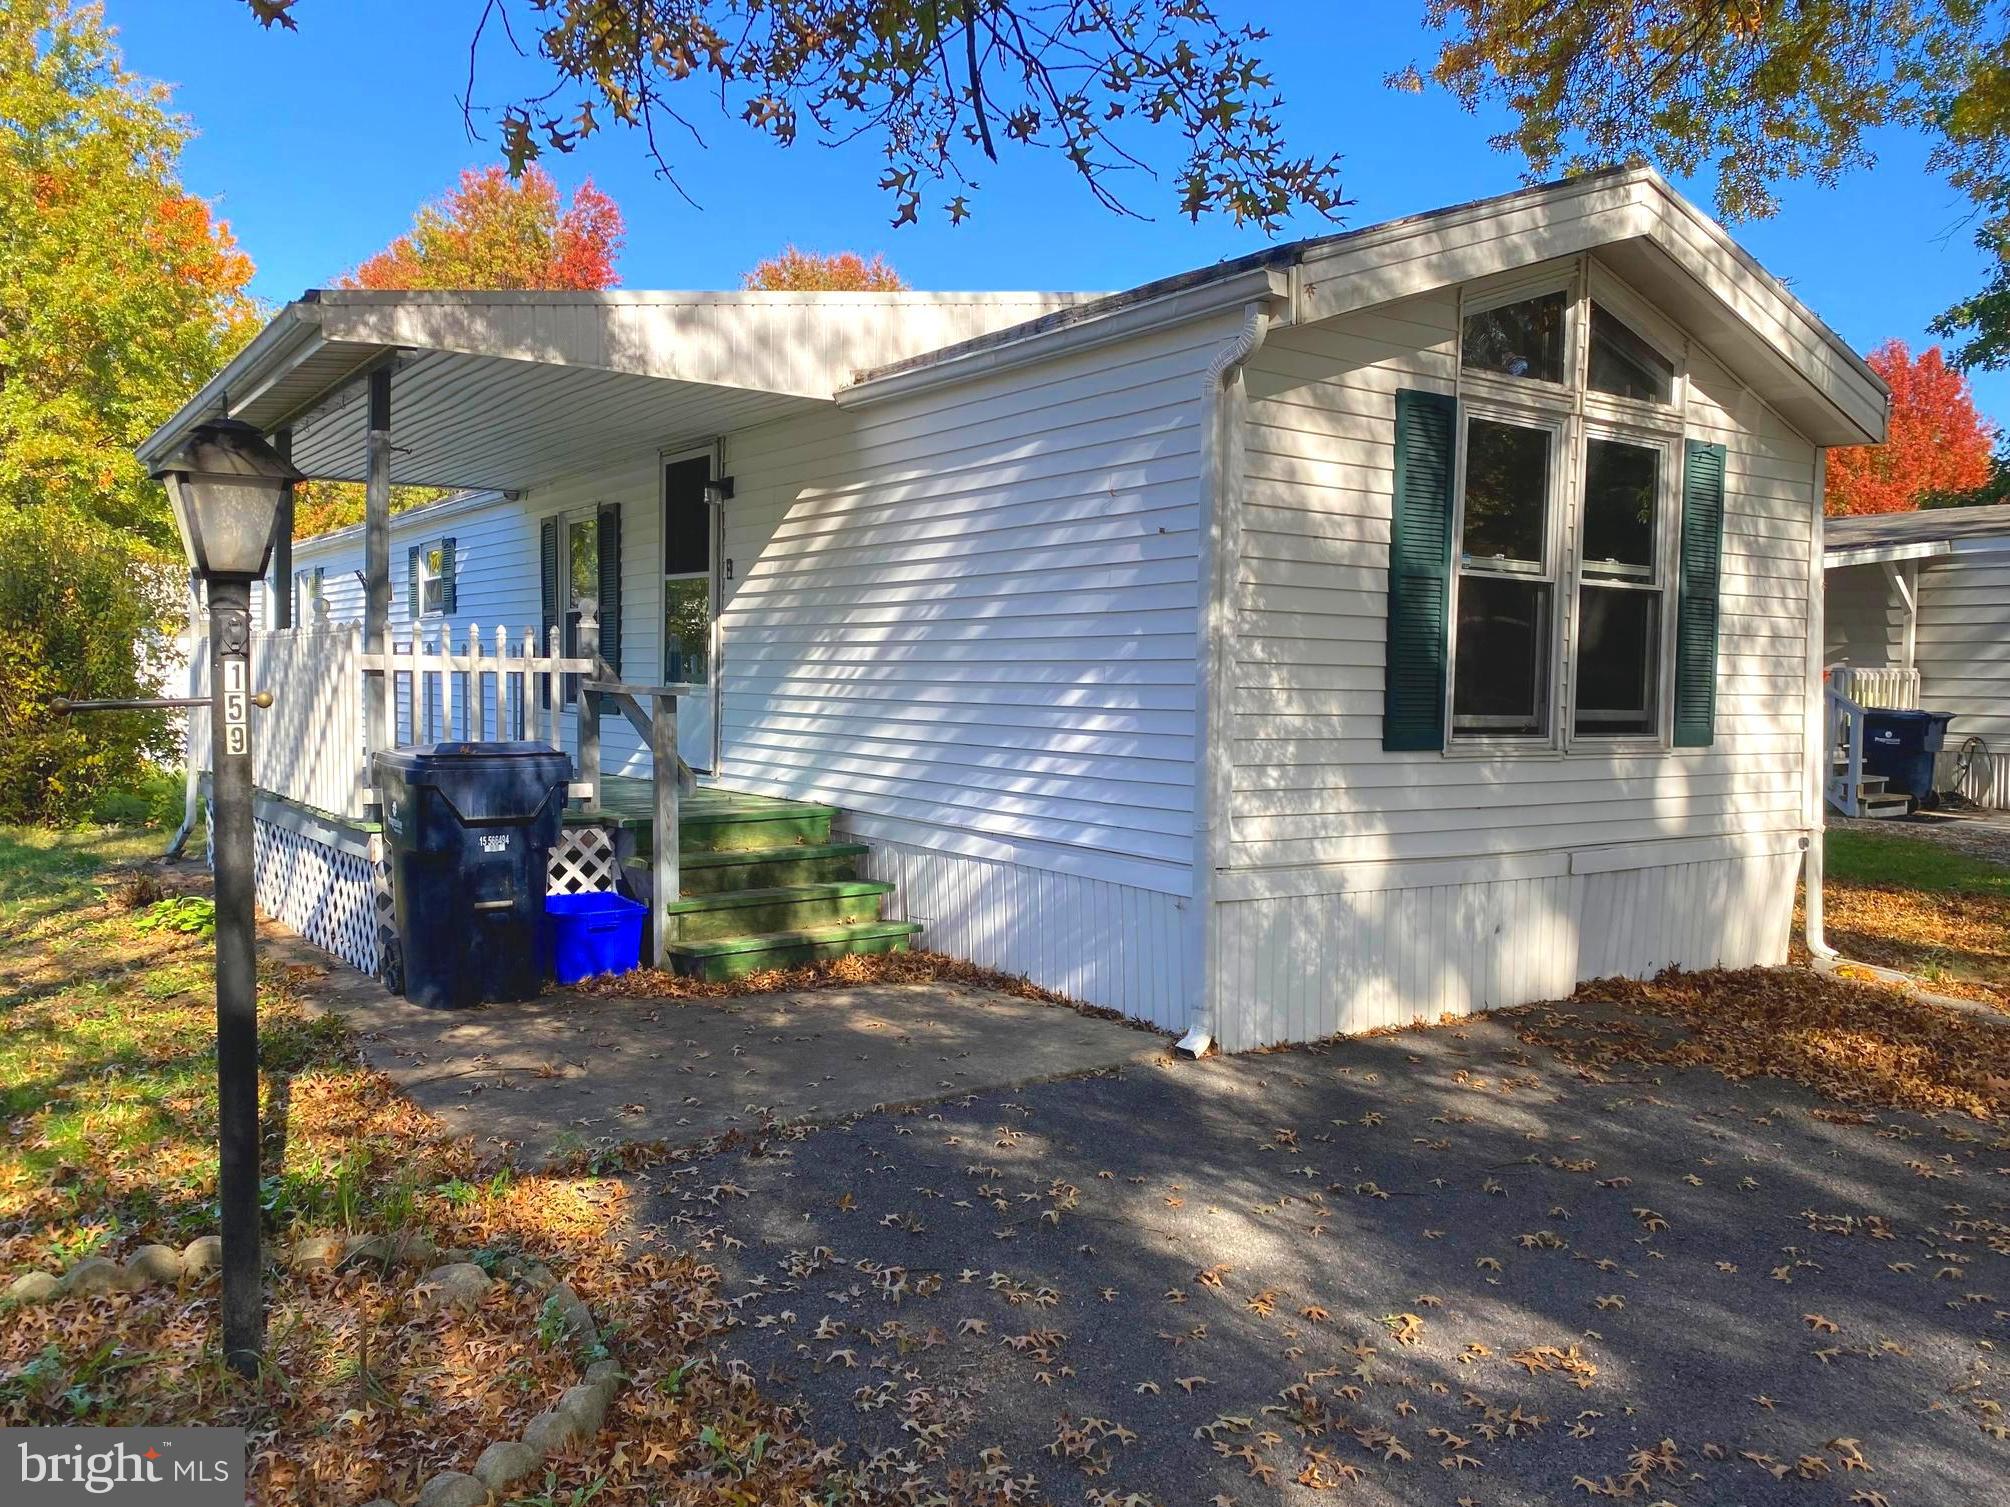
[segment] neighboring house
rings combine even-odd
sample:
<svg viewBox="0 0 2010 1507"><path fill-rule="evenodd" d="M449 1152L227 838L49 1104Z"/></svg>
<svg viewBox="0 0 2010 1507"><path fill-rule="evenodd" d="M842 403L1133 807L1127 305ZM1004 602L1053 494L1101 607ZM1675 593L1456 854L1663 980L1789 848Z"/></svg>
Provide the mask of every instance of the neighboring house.
<svg viewBox="0 0 2010 1507"><path fill-rule="evenodd" d="M1874 705L1919 707L1953 713L1937 776L1983 806L2010 810L2010 504L1833 518L1826 525L1826 658L1847 667Z"/></svg>
<svg viewBox="0 0 2010 1507"><path fill-rule="evenodd" d="M559 625L588 591L604 604L623 680L705 679L711 695L686 711L683 748L713 786L830 803L929 945L1236 1050L1562 995L1586 977L1784 960L1800 853L1819 822L1818 551L1824 447L1882 441L1888 393L1849 347L1654 172L1624 169L1270 250L1115 295L319 294L293 305L147 449L221 406L291 439L309 474L356 480L365 456L359 371L392 359L393 478L474 490L391 521L392 611L514 629ZM293 564L339 619L360 611L358 537L303 542ZM607 768L643 772L648 755L632 740L608 748Z"/></svg>

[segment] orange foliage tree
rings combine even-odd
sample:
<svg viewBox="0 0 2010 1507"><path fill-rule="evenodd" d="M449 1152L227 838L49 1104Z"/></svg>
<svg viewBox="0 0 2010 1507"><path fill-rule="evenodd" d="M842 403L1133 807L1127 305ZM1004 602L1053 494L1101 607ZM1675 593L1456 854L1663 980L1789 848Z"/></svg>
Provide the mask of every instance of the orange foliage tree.
<svg viewBox="0 0 2010 1507"><path fill-rule="evenodd" d="M417 212L412 229L337 281L339 287L378 290L598 290L618 284L615 260L623 241L624 223L618 206L587 179L566 204L550 176L534 165L513 182L501 166L464 170L456 187ZM362 521L364 490L354 483L309 482L295 488L295 537L310 537ZM400 486L392 491L392 511L400 512L449 495L450 489Z"/></svg>
<svg viewBox="0 0 2010 1507"><path fill-rule="evenodd" d="M464 170L456 187L418 211L412 229L338 281L338 286L368 289L592 290L613 287L620 281L614 267L625 229L619 207L587 179L564 204L554 180L534 164L513 182L501 166Z"/></svg>
<svg viewBox="0 0 2010 1507"><path fill-rule="evenodd" d="M789 291L895 291L904 289L909 285L886 261L883 254L875 253L869 261L852 251L827 254L802 251L791 243L775 256L765 259L744 275L744 286L750 290Z"/></svg>
<svg viewBox="0 0 2010 1507"><path fill-rule="evenodd" d="M1978 411L1967 379L1946 364L1937 345L1913 357L1904 341L1889 340L1868 357L1868 363L1892 389L1888 442L1881 446L1831 448L1827 455L1826 510L1832 516L1909 511L1936 496L1971 491L1989 480L1993 426Z"/></svg>

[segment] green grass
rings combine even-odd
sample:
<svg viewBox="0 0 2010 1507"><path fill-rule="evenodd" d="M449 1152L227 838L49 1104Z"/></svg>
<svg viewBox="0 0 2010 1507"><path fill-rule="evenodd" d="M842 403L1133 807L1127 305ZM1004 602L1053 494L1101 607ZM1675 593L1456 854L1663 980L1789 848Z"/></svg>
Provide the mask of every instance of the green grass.
<svg viewBox="0 0 2010 1507"><path fill-rule="evenodd" d="M55 1264L142 1238L177 1243L213 1227L216 1120L212 943L202 926L180 924L208 907L206 897L185 894L127 911L113 896L118 875L108 870L156 855L166 836L149 829L44 830L0 827L0 1123L10 1127L0 1149L0 1267ZM263 970L259 998L267 1165L265 1207L275 1229L397 1226L427 1176L406 1106L360 1071L342 1022L303 1010L283 973Z"/></svg>
<svg viewBox="0 0 2010 1507"><path fill-rule="evenodd" d="M1981 860L1929 841L1835 829L1826 834L1825 867L1827 877L1842 882L1870 885L1886 885L1925 891L1987 895L2010 900L2010 867Z"/></svg>

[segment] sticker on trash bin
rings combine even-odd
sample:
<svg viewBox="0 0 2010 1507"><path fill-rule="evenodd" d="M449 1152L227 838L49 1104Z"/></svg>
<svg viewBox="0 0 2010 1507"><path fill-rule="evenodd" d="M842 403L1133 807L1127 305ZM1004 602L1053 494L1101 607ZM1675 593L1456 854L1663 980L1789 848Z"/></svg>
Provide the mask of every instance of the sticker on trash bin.
<svg viewBox="0 0 2010 1507"><path fill-rule="evenodd" d="M480 849L486 853L506 852L509 847L509 833L482 834L480 838Z"/></svg>

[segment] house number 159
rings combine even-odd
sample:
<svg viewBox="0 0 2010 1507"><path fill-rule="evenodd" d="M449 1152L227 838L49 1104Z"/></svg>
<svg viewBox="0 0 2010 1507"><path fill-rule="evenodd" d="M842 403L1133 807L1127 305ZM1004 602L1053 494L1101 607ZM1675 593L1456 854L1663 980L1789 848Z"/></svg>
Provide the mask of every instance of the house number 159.
<svg viewBox="0 0 2010 1507"><path fill-rule="evenodd" d="M242 755L248 751L248 716L247 661L241 656L227 656L222 659L223 683L223 713L226 755Z"/></svg>

